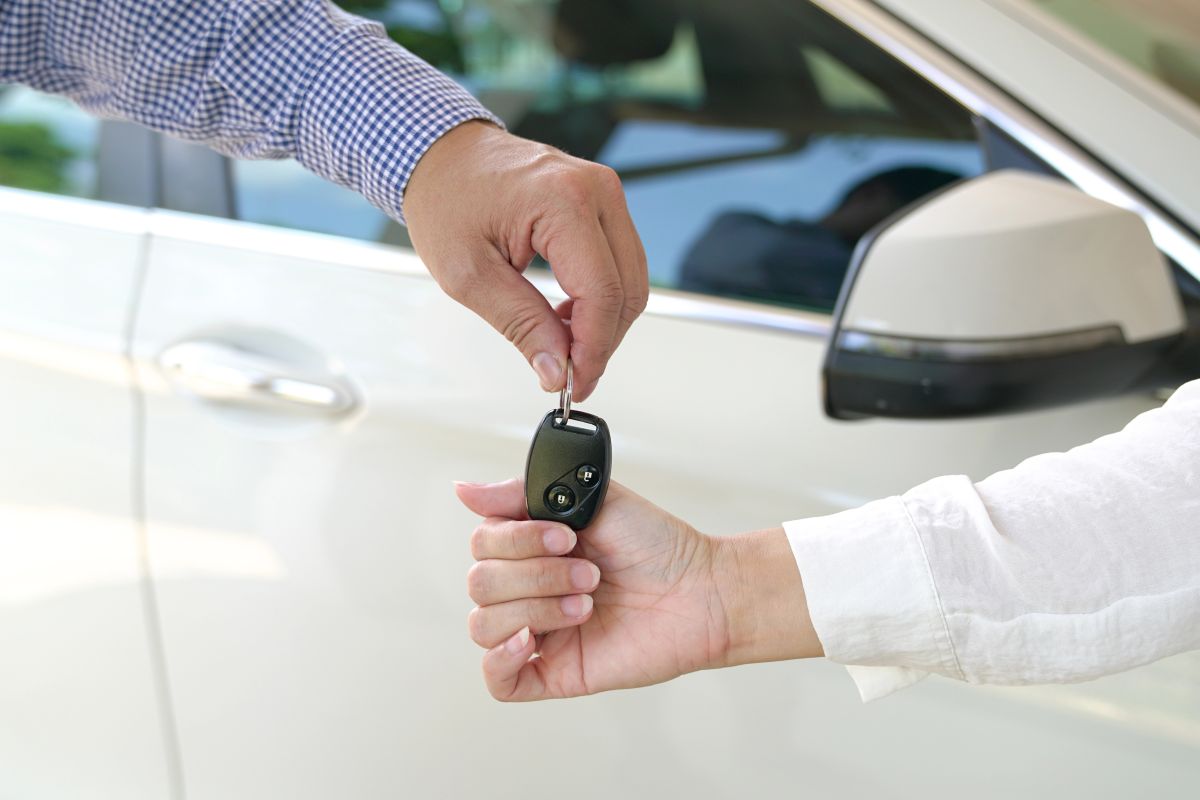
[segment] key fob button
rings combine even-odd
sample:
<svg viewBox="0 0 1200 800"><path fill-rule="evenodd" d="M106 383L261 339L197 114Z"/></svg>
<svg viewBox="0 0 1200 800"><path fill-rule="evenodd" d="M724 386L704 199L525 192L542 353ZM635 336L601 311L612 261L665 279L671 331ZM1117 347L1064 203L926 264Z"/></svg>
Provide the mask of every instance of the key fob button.
<svg viewBox="0 0 1200 800"><path fill-rule="evenodd" d="M576 479L583 487L593 487L599 480L600 476L600 472L598 468L592 465L585 464L579 467L576 472Z"/></svg>
<svg viewBox="0 0 1200 800"><path fill-rule="evenodd" d="M547 504L550 509L555 512L564 514L569 512L575 505L575 496L573 491L568 487L561 485L556 485L547 492Z"/></svg>
<svg viewBox="0 0 1200 800"><path fill-rule="evenodd" d="M561 522L576 530L586 528L602 507L612 469L611 441L607 425L602 418L580 411L572 413L569 424L562 424L563 409L556 409L546 414L535 432L526 463L525 482L526 506L530 518Z"/></svg>

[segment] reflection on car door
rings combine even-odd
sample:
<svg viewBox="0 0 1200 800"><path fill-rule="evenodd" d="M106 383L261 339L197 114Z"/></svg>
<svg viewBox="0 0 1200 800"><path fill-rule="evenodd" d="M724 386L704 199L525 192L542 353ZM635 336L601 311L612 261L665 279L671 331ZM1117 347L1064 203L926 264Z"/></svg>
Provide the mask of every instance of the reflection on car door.
<svg viewBox="0 0 1200 800"><path fill-rule="evenodd" d="M142 211L0 187L0 481L0 796L27 798L98 797L168 797L171 793L149 623L144 605L139 532L134 513L135 397L124 353L124 336L135 292L148 214Z"/></svg>
<svg viewBox="0 0 1200 800"><path fill-rule="evenodd" d="M528 796L529 785L506 777L534 764L539 785L573 785L588 762L588 796L692 794L701 798L783 792L795 782L795 763L806 763L806 783L819 791L882 790L902 777L936 793L936 771L913 778L899 760L868 775L853 770L850 755L865 747L914 754L908 734L919 725L924 746L951 752L963 769L996 771L995 748L1013 754L1013 774L1045 747L1065 754L1046 777L1087 769L1097 785L1143 773L1158 754L1133 732L1111 731L1053 705L1041 708L940 681L917 689L869 719L834 664L772 665L689 677L668 686L565 703L514 707L491 702L477 675L478 652L465 634L467 539L475 521L452 499L452 479L491 480L519 474L533 427L549 406L518 354L486 325L445 298L410 253L310 234L165 214L159 217L136 334L135 357L146 399L145 464L148 535L190 797ZM658 294L587 407L604 415L613 428L617 477L714 534L771 525L787 518L830 512L947 471L981 475L1043 449L1064 448L1118 425L1147 403L1128 400L993 422L835 424L822 417L817 384L823 341L818 335L680 319L671 312L688 298ZM357 406L348 411L234 392L221 366L242 369L247 360L278 377L350 387ZM220 343L181 375L160 358L194 342ZM987 749L968 746L965 733L981 715L1009 720L986 735ZM819 328L819 316L778 311L780 326ZM1175 781L1188 767L1177 761L1157 772Z"/></svg>
<svg viewBox="0 0 1200 800"><path fill-rule="evenodd" d="M465 630L467 539L477 521L455 504L449 481L501 479L520 474L532 429L551 404L517 353L483 323L445 298L409 251L293 231L161 213L158 217L133 351L146 401L145 459L147 526L190 797L523 797L567 790L582 797L726 797L791 795L799 780L815 796L950 796L961 785L999 797L1065 782L1099 796L1168 791L1197 774L1191 750L1163 742L1162 726L1113 725L1079 709L1151 694L1117 680L1094 684L1082 695L1062 688L1013 695L933 681L865 710L836 664L779 664L690 676L670 685L556 704L504 707L487 698ZM608 419L614 435L615 477L714 535L776 525L782 520L837 511L950 472L983 477L1038 452L1067 448L1117 428L1153 402L1138 397L998 420L836 424L823 417L818 383L829 315L779 307L801 305L775 284L724 281L775 260L754 257L744 232L726 249L744 263L695 265L701 295L659 290L586 407ZM840 197L878 213L875 191L854 199L853 189L905 163L971 174L984 168L967 112L829 19L816 26L810 4L770 3L771 19L802 30L806 62L831 113L803 114L746 96L703 97L696 51L721 52L702 24L674 34L675 56L649 79L633 63L588 76L580 64L557 64L560 81L530 92L523 121L548 138L572 132L625 173L632 213L646 232L652 272L661 287L683 286L688 253L732 202L768 220L762 228L791 241L796 219L817 223ZM276 163L237 167L243 216L366 238L380 236L381 218L337 216L362 204ZM511 9L523 39L504 47L483 13L499 3L471 3L482 44L469 60L515 54L495 83L525 89L553 57L544 27ZM751 65L796 75L796 48L777 40ZM1157 690L1172 667L1140 673ZM733 6L706 0L695 5L729 17ZM330 217L313 224L314 202L325 197ZM752 38L725 53L756 55ZM596 86L632 96L595 97ZM303 392L279 393L276 379Z"/></svg>

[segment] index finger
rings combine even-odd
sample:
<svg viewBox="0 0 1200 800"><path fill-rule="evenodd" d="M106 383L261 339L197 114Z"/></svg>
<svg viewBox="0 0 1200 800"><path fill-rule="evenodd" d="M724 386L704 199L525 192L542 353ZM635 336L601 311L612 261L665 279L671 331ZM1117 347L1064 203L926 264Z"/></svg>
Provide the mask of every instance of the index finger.
<svg viewBox="0 0 1200 800"><path fill-rule="evenodd" d="M608 241L598 217L593 214L559 222L545 234L544 245L540 250L550 265L561 287L573 300L571 308L571 329L572 341L570 353L574 366L576 385L587 388L601 377L618 338L625 295L620 274Z"/></svg>
<svg viewBox="0 0 1200 800"><path fill-rule="evenodd" d="M600 221L609 243L622 283L623 303L619 317L616 336L610 348L609 359L616 352L632 324L646 308L649 292L648 268L644 248L620 194L616 207L601 210ZM573 399L579 402L586 400L595 389L599 381L598 376L590 382L576 385ZM561 317L570 318L570 300L556 309Z"/></svg>
<svg viewBox="0 0 1200 800"><path fill-rule="evenodd" d="M644 248L628 209L619 180L614 174L615 187L606 204L601 207L599 219L608 241L621 279L624 301L613 350L617 349L631 325L646 308L649 291L648 266Z"/></svg>
<svg viewBox="0 0 1200 800"><path fill-rule="evenodd" d="M471 537L470 545L472 556L478 561L489 559L518 560L547 556L560 556L571 552L577 542L577 536L571 528L560 523L536 521L523 521L499 518L488 518L476 528Z"/></svg>

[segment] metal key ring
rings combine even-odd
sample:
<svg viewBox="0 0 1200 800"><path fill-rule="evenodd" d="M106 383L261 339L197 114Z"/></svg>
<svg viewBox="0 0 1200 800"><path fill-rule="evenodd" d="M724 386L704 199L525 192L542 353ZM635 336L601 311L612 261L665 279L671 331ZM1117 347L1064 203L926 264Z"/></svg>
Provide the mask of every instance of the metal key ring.
<svg viewBox="0 0 1200 800"><path fill-rule="evenodd" d="M560 392L560 401L559 405L562 410L562 420L561 424L565 426L569 420L571 408L571 401L573 393L573 366L569 356L566 363L566 382L564 387Z"/></svg>

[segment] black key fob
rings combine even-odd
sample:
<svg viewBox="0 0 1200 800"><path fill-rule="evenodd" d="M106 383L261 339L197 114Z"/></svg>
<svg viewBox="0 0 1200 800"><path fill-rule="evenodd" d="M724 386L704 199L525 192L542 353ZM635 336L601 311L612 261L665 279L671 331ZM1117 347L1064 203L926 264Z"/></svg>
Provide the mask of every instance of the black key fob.
<svg viewBox="0 0 1200 800"><path fill-rule="evenodd" d="M534 435L526 465L525 482L527 507L530 519L561 521L576 530L586 527L598 512L606 494L611 466L611 442L608 428L604 420L594 415L571 410L568 401L565 415L563 409L553 410L545 416Z"/></svg>

